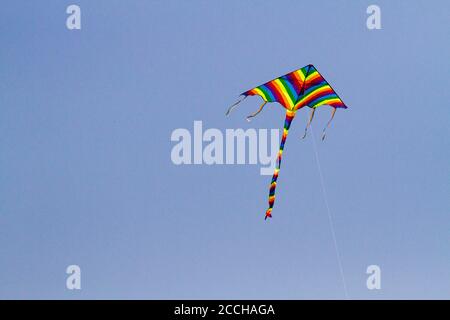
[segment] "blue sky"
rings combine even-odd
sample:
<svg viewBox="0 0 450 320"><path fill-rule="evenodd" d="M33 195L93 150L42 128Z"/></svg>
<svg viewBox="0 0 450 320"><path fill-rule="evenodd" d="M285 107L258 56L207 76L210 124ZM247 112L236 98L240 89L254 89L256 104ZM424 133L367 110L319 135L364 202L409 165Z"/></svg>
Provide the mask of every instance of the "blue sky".
<svg viewBox="0 0 450 320"><path fill-rule="evenodd" d="M249 98L228 119L223 113L240 92L312 62L348 104L349 110L339 110L324 142L316 142L349 297L355 299L450 298L449 141L449 58L448 25L449 3L445 1L201 1L6 1L0 13L0 60L0 298L48 298L227 299L339 299L345 297L311 137L301 140L308 111L301 111L292 124L284 154L272 220L264 221L270 176L260 176L258 165L174 165L170 159L172 130L179 128L192 129L194 120L202 120L204 128L282 128L285 114L279 105L270 105L249 124L244 117L258 108L260 99ZM82 30L70 31L66 28L66 7L74 2L82 8ZM82 290L66 290L66 266L77 263L82 269ZM375 3L381 7L382 30L366 29L366 6ZM381 290L366 289L366 267L372 264L381 266ZM313 129L316 139L330 114L326 107L317 111Z"/></svg>

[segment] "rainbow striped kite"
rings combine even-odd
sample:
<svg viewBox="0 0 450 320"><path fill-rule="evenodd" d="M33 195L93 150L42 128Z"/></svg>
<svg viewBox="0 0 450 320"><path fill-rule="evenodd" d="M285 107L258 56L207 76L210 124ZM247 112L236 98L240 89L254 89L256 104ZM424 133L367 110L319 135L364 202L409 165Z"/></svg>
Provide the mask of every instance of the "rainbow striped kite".
<svg viewBox="0 0 450 320"><path fill-rule="evenodd" d="M258 110L247 117L248 121L262 111L266 103L271 102L279 102L286 110L286 114L283 133L277 158L275 170L270 184L269 201L269 207L266 212L265 219L272 216L272 211L275 199L275 192L278 176L280 169L282 155L290 126L298 110L306 106L311 108L309 120L306 126L303 138L306 138L307 130L310 125L317 107L327 105L333 108L331 117L323 130L322 139L324 141L326 128L329 126L335 114L337 108L341 108L346 109L347 107L341 99L329 84L322 76L312 64L289 73L245 92L240 95L243 97L229 108L226 114L228 115L238 104L248 96L259 95L264 101Z"/></svg>

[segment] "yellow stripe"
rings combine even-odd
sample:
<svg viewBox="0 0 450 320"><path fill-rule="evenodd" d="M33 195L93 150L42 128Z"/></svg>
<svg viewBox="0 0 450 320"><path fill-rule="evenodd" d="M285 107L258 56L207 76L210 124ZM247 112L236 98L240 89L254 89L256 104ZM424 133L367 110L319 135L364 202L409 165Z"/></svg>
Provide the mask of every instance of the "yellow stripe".
<svg viewBox="0 0 450 320"><path fill-rule="evenodd" d="M331 89L331 87L329 85L325 85L325 86L319 89L313 91L306 96L305 96L295 105L298 105L302 103L302 102L306 100L312 95L317 94L315 93L320 93L326 90Z"/></svg>
<svg viewBox="0 0 450 320"><path fill-rule="evenodd" d="M292 117L296 116L295 115L295 111L292 110L288 110L286 111L287 115L288 115Z"/></svg>
<svg viewBox="0 0 450 320"><path fill-rule="evenodd" d="M282 95L285 100L289 103L289 107L291 108L292 107L294 102L292 100L289 94L285 88L283 84L279 79L275 79L274 82L274 84L278 89Z"/></svg>
<svg viewBox="0 0 450 320"><path fill-rule="evenodd" d="M307 83L309 81L311 81L319 77L320 77L320 75L317 71L313 71L312 73L308 75L307 79Z"/></svg>
<svg viewBox="0 0 450 320"><path fill-rule="evenodd" d="M333 99L328 99L323 101L316 105L313 106L316 107L324 105L335 102L341 102L341 100L337 98L331 98Z"/></svg>
<svg viewBox="0 0 450 320"><path fill-rule="evenodd" d="M301 80L302 81L306 80L305 79L305 77L302 71L300 70L298 70L294 72L299 76L299 77Z"/></svg>
<svg viewBox="0 0 450 320"><path fill-rule="evenodd" d="M269 100L267 100L265 95L264 95L263 91L258 88L255 88L251 90L254 91L263 98L263 100L267 102Z"/></svg>

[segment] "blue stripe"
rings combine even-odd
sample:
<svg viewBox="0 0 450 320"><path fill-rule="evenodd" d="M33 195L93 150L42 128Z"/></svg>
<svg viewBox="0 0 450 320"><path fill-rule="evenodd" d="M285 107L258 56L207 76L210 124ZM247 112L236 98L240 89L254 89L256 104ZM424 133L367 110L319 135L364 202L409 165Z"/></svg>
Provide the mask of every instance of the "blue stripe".
<svg viewBox="0 0 450 320"><path fill-rule="evenodd" d="M266 85L262 85L258 87L271 97L271 99L273 102L277 101L271 90Z"/></svg>
<svg viewBox="0 0 450 320"><path fill-rule="evenodd" d="M330 94L322 96L321 96L315 99L309 103L308 102L308 106L312 107L316 106L314 105L319 102L319 100L335 98L338 98L338 96L334 93Z"/></svg>
<svg viewBox="0 0 450 320"><path fill-rule="evenodd" d="M292 102L296 103L295 102L298 98L298 94L292 84L290 80L289 79L285 79L285 82L282 82L288 85L289 87L289 88L295 97L294 101Z"/></svg>
<svg viewBox="0 0 450 320"><path fill-rule="evenodd" d="M322 82L305 90L304 94L302 98L307 95L316 90L320 87L324 85L325 83L325 81L322 81Z"/></svg>

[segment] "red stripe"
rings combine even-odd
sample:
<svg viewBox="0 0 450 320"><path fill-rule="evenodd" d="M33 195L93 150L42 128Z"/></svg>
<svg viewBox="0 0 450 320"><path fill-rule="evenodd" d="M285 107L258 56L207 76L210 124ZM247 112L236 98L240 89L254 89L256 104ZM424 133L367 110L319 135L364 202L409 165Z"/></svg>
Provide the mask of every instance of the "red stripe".
<svg viewBox="0 0 450 320"><path fill-rule="evenodd" d="M278 90L276 86L274 85L272 81L266 84L266 86L270 89L274 96L276 96L278 102L282 104L285 108L289 108L289 104L285 100L283 96Z"/></svg>
<svg viewBox="0 0 450 320"><path fill-rule="evenodd" d="M314 93L301 103L303 104L301 105L306 105L310 102L319 97L323 95L325 95L330 94L335 92L330 88L326 88L326 90Z"/></svg>
<svg viewBox="0 0 450 320"><path fill-rule="evenodd" d="M301 87L303 83L301 79L297 73L295 72L293 72L291 76L292 76L293 80L294 81L291 81L293 85L296 90L296 93L299 94L301 89Z"/></svg>

